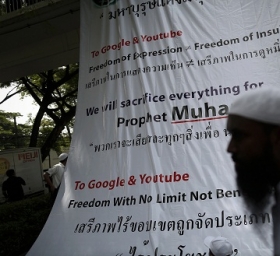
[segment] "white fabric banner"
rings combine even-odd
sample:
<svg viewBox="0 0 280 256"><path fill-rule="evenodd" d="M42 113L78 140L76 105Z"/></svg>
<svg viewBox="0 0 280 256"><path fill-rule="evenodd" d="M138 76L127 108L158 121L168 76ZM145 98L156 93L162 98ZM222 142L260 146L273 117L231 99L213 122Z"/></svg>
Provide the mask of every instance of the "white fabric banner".
<svg viewBox="0 0 280 256"><path fill-rule="evenodd" d="M269 85L278 85L280 80L279 63L279 42L280 6L278 0L234 1L197 0L189 1L161 0L155 1L139 0L105 1L81 0L81 33L79 95L74 132L65 175L56 203L44 228L28 255L112 255L156 256L163 255L208 255L208 249L203 242L206 236L222 236L229 239L238 255L272 255L272 221L271 212L248 212L243 204L242 196L235 183L235 172L229 155L226 151L229 135L225 128L228 109L233 99L248 91Z"/></svg>

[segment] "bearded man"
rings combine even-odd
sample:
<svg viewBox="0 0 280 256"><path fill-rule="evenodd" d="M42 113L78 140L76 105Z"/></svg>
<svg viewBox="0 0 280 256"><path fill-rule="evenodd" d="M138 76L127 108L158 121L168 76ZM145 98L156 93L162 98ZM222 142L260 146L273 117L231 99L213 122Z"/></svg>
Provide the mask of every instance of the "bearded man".
<svg viewBox="0 0 280 256"><path fill-rule="evenodd" d="M275 196L275 204L272 209L273 221L273 230L274 256L280 256L280 161L280 88L276 87L265 87L246 92L235 101L230 107L227 124L227 128L231 135L231 139L228 146L227 151L232 155L232 159L235 165L236 177L237 184L247 205L250 210L255 211L263 212L270 202L271 195Z"/></svg>

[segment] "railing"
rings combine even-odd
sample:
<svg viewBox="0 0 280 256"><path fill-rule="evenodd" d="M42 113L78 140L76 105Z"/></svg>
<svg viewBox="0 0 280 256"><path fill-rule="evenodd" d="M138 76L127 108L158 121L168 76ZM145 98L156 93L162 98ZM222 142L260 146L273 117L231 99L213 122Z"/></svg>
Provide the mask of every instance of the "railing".
<svg viewBox="0 0 280 256"><path fill-rule="evenodd" d="M5 14L13 12L30 6L36 4L40 2L42 2L45 0L0 0L0 15L5 15Z"/></svg>

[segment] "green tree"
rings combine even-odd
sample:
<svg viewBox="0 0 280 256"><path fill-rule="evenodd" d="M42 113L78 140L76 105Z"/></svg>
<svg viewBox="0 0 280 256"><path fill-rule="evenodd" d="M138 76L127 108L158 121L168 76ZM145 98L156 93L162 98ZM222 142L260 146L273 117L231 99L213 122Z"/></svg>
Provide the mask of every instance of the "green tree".
<svg viewBox="0 0 280 256"><path fill-rule="evenodd" d="M5 112L0 110L0 150L17 148L21 147L25 147L28 146L30 136L31 126L30 126L26 124L17 124L16 118L21 115L19 113Z"/></svg>
<svg viewBox="0 0 280 256"><path fill-rule="evenodd" d="M76 110L76 106L78 86L78 76L79 68L78 64L72 64L30 76L22 77L9 82L0 84L0 87L11 87L11 93L7 95L2 102L6 101L15 94L21 94L22 97L26 97L31 96L39 106L39 110L34 118L30 135L29 146L32 147L36 147L40 146L43 160L48 156L50 149L59 146L56 144L61 143L65 144L68 137L68 144L71 137L71 128L73 124Z"/></svg>
<svg viewBox="0 0 280 256"><path fill-rule="evenodd" d="M51 146L51 148L55 150L57 152L63 152L65 148L69 148L71 140L71 132L73 129L73 123L71 120L70 123L66 125L66 127L59 135L55 141ZM42 147L45 143L52 131L54 127L54 123L52 119L48 118L43 118L40 125L39 134L37 142L37 147ZM68 130L69 127L69 132Z"/></svg>

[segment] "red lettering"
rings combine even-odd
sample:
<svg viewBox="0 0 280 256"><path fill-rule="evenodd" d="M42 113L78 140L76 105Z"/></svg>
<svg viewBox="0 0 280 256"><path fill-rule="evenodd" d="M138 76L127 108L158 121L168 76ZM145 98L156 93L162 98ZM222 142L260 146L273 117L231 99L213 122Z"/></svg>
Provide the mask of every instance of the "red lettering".
<svg viewBox="0 0 280 256"><path fill-rule="evenodd" d="M108 180L102 181L90 180L88 184L88 188L91 189L108 188L110 190L112 190L116 188L116 187L120 187L124 186L125 182L125 180L118 177L117 179L113 179L109 181Z"/></svg>
<svg viewBox="0 0 280 256"><path fill-rule="evenodd" d="M30 160L38 157L38 152L35 151L33 152L19 153L18 156L18 160Z"/></svg>
<svg viewBox="0 0 280 256"><path fill-rule="evenodd" d="M157 34L150 36L152 35L141 35L140 37L143 43L144 42L148 42L160 40L169 38L173 38L182 36L183 32L180 30L176 31L170 30L169 32L165 32Z"/></svg>
<svg viewBox="0 0 280 256"><path fill-rule="evenodd" d="M116 50L120 50L124 47L126 46L130 46L130 41L123 39L121 39L121 41L115 44L109 45L107 45L101 48L100 52L104 54L105 53L111 50L115 51ZM93 56L94 58L93 53L97 53L94 51L90 52L92 53L92 58ZM99 55L99 51L97 51L98 53Z"/></svg>
<svg viewBox="0 0 280 256"><path fill-rule="evenodd" d="M154 175L141 174L139 175L140 179L140 184L159 183L166 183L173 182L188 181L189 179L189 174L187 173L180 174L175 171L171 174L165 175L164 174Z"/></svg>

